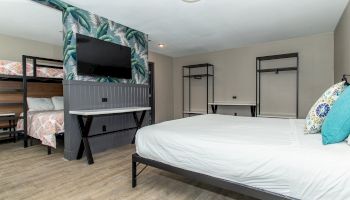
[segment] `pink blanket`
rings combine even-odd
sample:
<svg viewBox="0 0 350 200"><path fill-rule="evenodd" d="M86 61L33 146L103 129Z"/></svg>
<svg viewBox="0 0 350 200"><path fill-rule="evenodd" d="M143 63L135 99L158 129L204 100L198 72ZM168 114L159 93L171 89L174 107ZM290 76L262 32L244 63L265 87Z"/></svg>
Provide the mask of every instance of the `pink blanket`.
<svg viewBox="0 0 350 200"><path fill-rule="evenodd" d="M64 132L64 114L63 110L56 110L52 111L34 111L28 112L27 118L28 128L27 134L32 137L40 140L44 146L45 145L50 146L56 148L56 139L55 134L62 133ZM17 126L17 130L23 130L23 119L22 119L18 121Z"/></svg>

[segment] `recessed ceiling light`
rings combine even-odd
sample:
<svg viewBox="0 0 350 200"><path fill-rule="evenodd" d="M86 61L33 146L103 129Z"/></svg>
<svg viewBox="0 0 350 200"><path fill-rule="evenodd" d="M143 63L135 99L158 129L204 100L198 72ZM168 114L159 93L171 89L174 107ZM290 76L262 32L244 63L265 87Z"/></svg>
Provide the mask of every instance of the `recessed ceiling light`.
<svg viewBox="0 0 350 200"><path fill-rule="evenodd" d="M181 0L187 3L192 3L199 2L201 0Z"/></svg>
<svg viewBox="0 0 350 200"><path fill-rule="evenodd" d="M159 44L157 45L161 48L164 48L165 46L165 44Z"/></svg>

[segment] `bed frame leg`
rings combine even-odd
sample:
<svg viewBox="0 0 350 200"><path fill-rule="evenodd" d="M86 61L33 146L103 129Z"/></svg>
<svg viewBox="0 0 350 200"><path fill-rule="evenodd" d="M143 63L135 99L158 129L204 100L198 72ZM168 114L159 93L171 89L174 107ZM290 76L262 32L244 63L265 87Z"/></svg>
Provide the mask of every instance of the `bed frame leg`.
<svg viewBox="0 0 350 200"><path fill-rule="evenodd" d="M24 139L23 140L24 144L24 148L27 148L28 146L28 137L24 132Z"/></svg>
<svg viewBox="0 0 350 200"><path fill-rule="evenodd" d="M52 151L51 152L51 147L50 146L47 147L48 149L47 148L48 152L47 151L48 155L51 155Z"/></svg>
<svg viewBox="0 0 350 200"><path fill-rule="evenodd" d="M132 161L132 188L135 188L137 184L137 164L134 160L133 158Z"/></svg>

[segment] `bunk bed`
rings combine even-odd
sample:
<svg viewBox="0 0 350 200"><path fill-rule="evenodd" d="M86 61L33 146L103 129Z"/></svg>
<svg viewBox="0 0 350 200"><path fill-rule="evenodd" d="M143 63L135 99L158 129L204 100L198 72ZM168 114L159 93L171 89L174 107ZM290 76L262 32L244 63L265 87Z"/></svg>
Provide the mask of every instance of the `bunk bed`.
<svg viewBox="0 0 350 200"><path fill-rule="evenodd" d="M44 140L40 135L46 130L38 128L32 124L43 125L45 121L52 124L58 124L61 126L60 130L56 134L62 135L63 133L63 110L59 111L32 112L28 111L27 97L42 97L63 96L63 89L62 85L63 73L63 62L60 60L24 55L22 57L22 62L17 62L2 60L0 60L0 82L2 83L7 82L0 92L8 94L11 93L16 94L17 100L10 102L11 98L4 102L0 102L0 111L12 111L16 113L17 127L16 133L23 133L24 139L24 147L28 147L28 139L32 140L33 138L41 140L44 145L48 146L48 154L51 154L51 147L55 147L55 143L50 142L49 139ZM17 98L21 96L22 100L20 102ZM30 91L34 88L36 88L35 92ZM62 117L53 117L57 115Z"/></svg>

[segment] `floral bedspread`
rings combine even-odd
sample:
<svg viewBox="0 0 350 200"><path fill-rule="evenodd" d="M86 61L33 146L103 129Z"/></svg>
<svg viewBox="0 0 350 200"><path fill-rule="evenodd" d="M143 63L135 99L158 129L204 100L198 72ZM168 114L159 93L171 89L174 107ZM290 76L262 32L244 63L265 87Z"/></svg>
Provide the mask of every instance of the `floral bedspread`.
<svg viewBox="0 0 350 200"><path fill-rule="evenodd" d="M32 137L40 140L44 146L45 145L50 146L56 148L56 139L55 134L62 133L64 132L64 114L63 110L56 110L52 111L36 111L28 112L28 116L27 114L28 120L28 130L27 134ZM22 119L18 121L17 126L17 130L23 130L23 119Z"/></svg>
<svg viewBox="0 0 350 200"><path fill-rule="evenodd" d="M21 62L17 62L5 60L0 60L0 74L6 75L21 76L23 75L22 64ZM63 78L63 69L49 68L41 67L37 67L37 77L54 78ZM26 72L27 72L27 76L33 76L33 66L31 63L27 63Z"/></svg>

